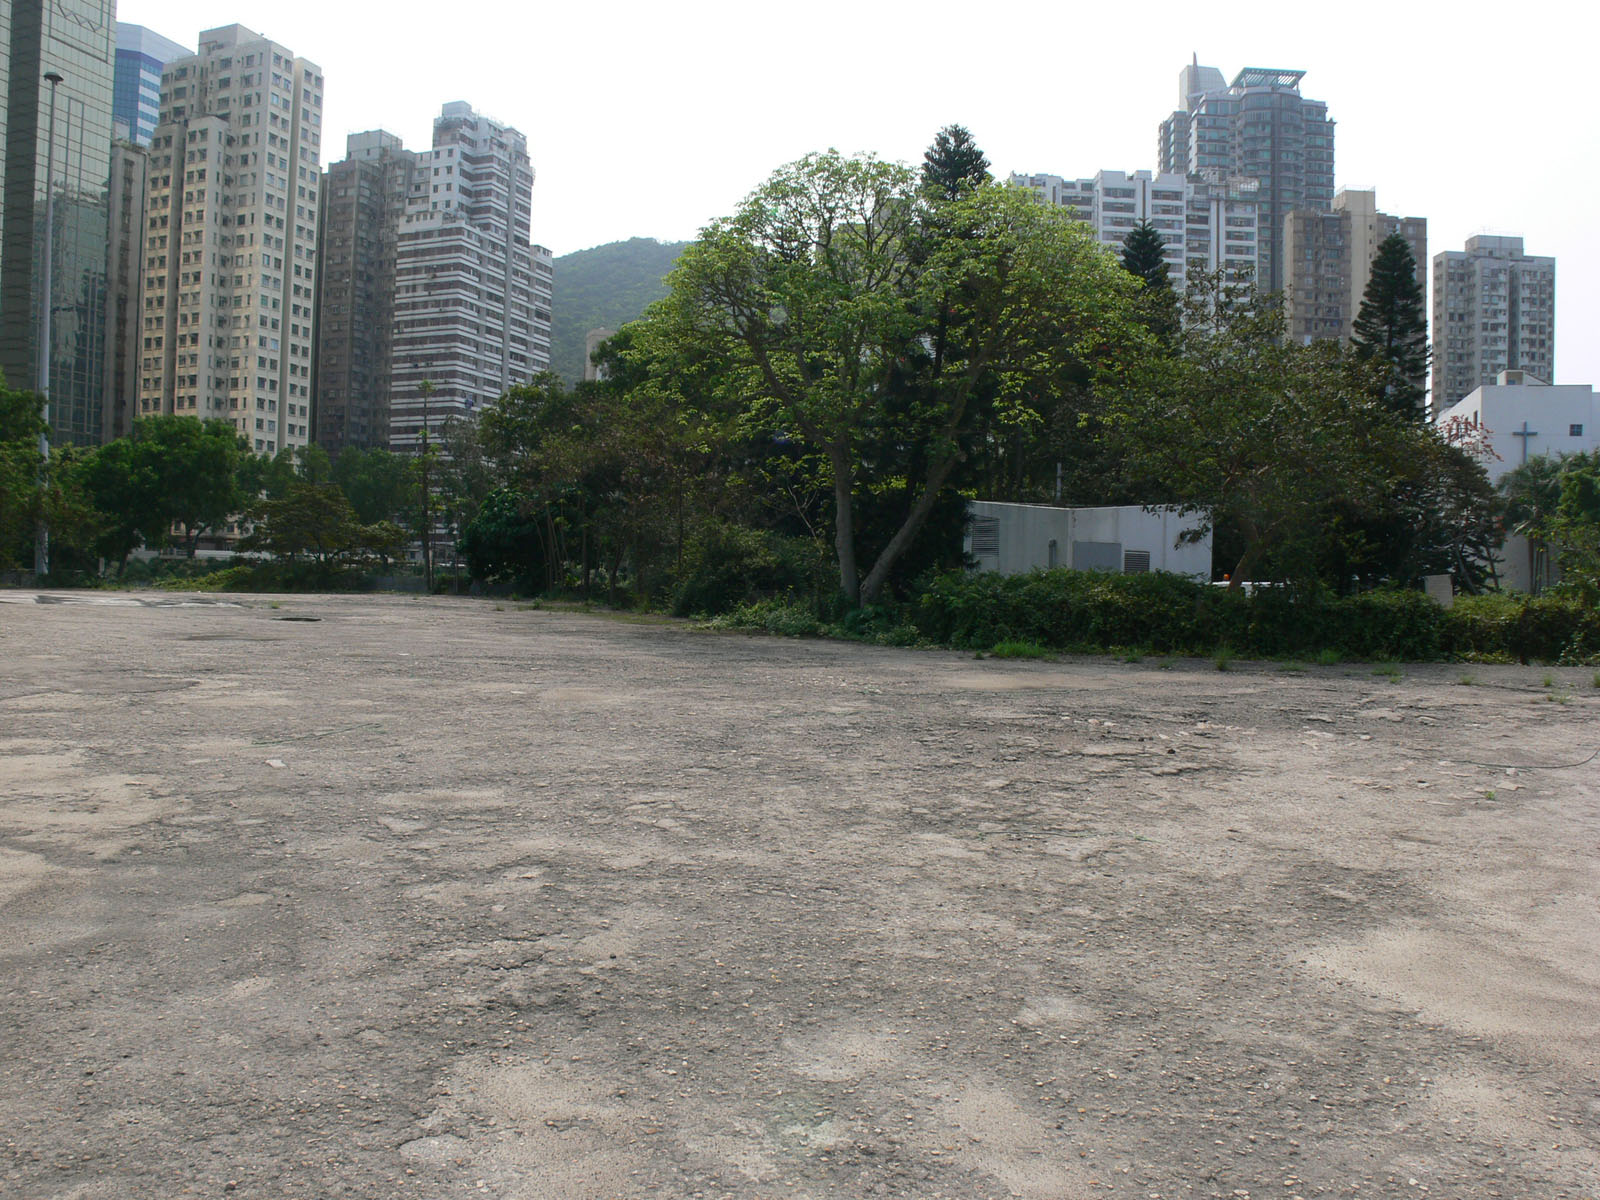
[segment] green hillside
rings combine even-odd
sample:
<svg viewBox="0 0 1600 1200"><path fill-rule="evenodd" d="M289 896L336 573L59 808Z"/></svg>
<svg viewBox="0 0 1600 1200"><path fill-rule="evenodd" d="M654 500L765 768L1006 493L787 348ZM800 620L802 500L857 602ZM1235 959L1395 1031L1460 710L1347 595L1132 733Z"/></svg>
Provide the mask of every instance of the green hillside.
<svg viewBox="0 0 1600 1200"><path fill-rule="evenodd" d="M664 278L688 242L666 243L647 238L634 238L567 254L555 259L552 347L552 370L571 383L583 378L585 337L590 330L603 327L615 329L639 316L648 305L666 294Z"/></svg>

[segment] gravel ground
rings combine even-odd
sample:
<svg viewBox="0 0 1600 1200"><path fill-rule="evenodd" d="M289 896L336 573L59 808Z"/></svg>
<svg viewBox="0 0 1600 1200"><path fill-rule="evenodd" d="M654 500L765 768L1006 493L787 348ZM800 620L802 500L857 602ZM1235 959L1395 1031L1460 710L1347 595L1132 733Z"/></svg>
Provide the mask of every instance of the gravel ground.
<svg viewBox="0 0 1600 1200"><path fill-rule="evenodd" d="M1600 697L1591 668L1326 666L1079 659L1049 664L739 636L467 599L7 594L0 595L0 1189L5 1197L643 1197L1600 1197Z"/></svg>

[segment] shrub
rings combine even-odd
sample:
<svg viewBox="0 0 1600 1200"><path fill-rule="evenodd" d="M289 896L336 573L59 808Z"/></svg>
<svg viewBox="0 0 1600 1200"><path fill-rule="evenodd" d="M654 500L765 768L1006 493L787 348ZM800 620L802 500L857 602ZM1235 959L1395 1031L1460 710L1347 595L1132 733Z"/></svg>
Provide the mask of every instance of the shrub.
<svg viewBox="0 0 1600 1200"><path fill-rule="evenodd" d="M820 637L829 630L816 616L810 606L773 600L763 600L736 607L708 622L713 628L750 630L790 637Z"/></svg>
<svg viewBox="0 0 1600 1200"><path fill-rule="evenodd" d="M1459 598L1446 615L1443 625L1443 650L1454 657L1513 658L1522 662L1585 662L1600 657L1600 611L1575 595L1554 593L1537 597L1503 594Z"/></svg>
<svg viewBox="0 0 1600 1200"><path fill-rule="evenodd" d="M931 580L912 612L913 622L928 639L958 648L983 649L1007 641L1032 642L1051 649L1143 647L1154 653L1209 654L1221 645L1255 657L1280 657L1331 652L1348 658L1423 659L1439 656L1443 611L1419 592L1381 591L1343 598L1265 587L1248 594L1165 573L1127 575L1051 570L1022 575L951 573Z"/></svg>
<svg viewBox="0 0 1600 1200"><path fill-rule="evenodd" d="M782 598L787 601L808 602L814 611L823 595L825 563L817 542L721 523L704 526L687 546L684 566L673 595L672 610L675 615L716 615L765 599Z"/></svg>

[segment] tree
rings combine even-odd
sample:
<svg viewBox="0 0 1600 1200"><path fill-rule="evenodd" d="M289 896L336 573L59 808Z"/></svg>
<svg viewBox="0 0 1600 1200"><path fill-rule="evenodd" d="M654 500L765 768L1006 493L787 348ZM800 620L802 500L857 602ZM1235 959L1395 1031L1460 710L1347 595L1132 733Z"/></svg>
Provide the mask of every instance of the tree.
<svg viewBox="0 0 1600 1200"><path fill-rule="evenodd" d="M1562 584L1593 603L1600 600L1600 451L1568 455L1533 457L1500 480L1511 531L1529 538L1531 566L1541 548L1553 553L1561 567Z"/></svg>
<svg viewBox="0 0 1600 1200"><path fill-rule="evenodd" d="M363 546L362 530L348 501L337 487L331 484L298 480L290 484L282 497L262 500L251 510L252 530L240 543L240 548L249 551L265 551L290 560L306 555L323 564L347 558Z"/></svg>
<svg viewBox="0 0 1600 1200"><path fill-rule="evenodd" d="M1354 321L1352 343L1357 360L1376 363L1381 369L1375 385L1375 395L1392 413L1419 424L1425 419L1426 378L1430 354L1427 339L1427 323L1422 289L1416 278L1417 265L1406 239L1396 232L1385 239L1378 247L1358 315Z"/></svg>
<svg viewBox="0 0 1600 1200"><path fill-rule="evenodd" d="M8 389L0 377L0 567L32 564L34 536L42 505L41 468L38 439L44 428L42 395L29 391Z"/></svg>
<svg viewBox="0 0 1600 1200"><path fill-rule="evenodd" d="M921 176L923 188L934 199L955 200L964 194L991 182L990 162L978 147L967 129L956 123L939 130L932 145L925 153Z"/></svg>
<svg viewBox="0 0 1600 1200"><path fill-rule="evenodd" d="M926 199L909 169L870 158L847 158L830 150L779 169L732 217L711 224L671 276L672 293L651 315L649 336L661 347L710 346L728 365L718 382L724 396L825 457L832 483L834 539L841 591L851 604L873 603L933 509L963 456L971 409L988 394L1004 424L1036 422L1035 397L1055 386L1070 363L1111 358L1136 342L1130 317L1132 282L1077 224L1018 190L992 184L965 190L939 213L946 235L927 239ZM858 493L878 483L866 451L892 437L906 440L919 464L909 509L864 570L856 522ZM915 400L893 412L893 428L884 428L891 396L908 392Z"/></svg>
<svg viewBox="0 0 1600 1200"><path fill-rule="evenodd" d="M1392 443L1393 421L1354 385L1333 344L1294 345L1285 340L1282 310L1253 290L1230 287L1214 275L1192 293L1174 354L1148 360L1130 375L1114 417L1137 465L1199 519L1186 536L1197 538L1215 529L1218 550L1230 545L1232 584L1269 577L1313 583L1328 534L1324 519L1335 500L1364 511L1383 490L1383 474L1373 466L1382 448Z"/></svg>
<svg viewBox="0 0 1600 1200"><path fill-rule="evenodd" d="M1144 282L1147 288L1163 287L1171 291L1169 268L1165 258L1165 241L1155 226L1145 219L1136 224L1124 238L1121 259L1124 269Z"/></svg>
<svg viewBox="0 0 1600 1200"><path fill-rule="evenodd" d="M1504 516L1508 532L1522 537L1527 541L1529 577L1537 588L1540 578L1538 563L1540 555L1549 553L1548 528L1559 507L1564 466L1561 457L1540 455L1530 458L1501 477L1497 484L1505 506Z"/></svg>
<svg viewBox="0 0 1600 1200"><path fill-rule="evenodd" d="M140 525L147 543L173 525L180 527L186 552L192 558L201 534L225 523L244 507L245 498L239 488L241 469L251 456L245 441L226 420L201 421L186 416L153 416L134 421L133 441L142 447L140 459L154 475L158 506Z"/></svg>
<svg viewBox="0 0 1600 1200"><path fill-rule="evenodd" d="M1591 606L1600 600L1600 452L1565 456L1560 496L1554 517L1547 525L1548 538L1558 546L1562 573L1562 586L1577 591Z"/></svg>
<svg viewBox="0 0 1600 1200"><path fill-rule="evenodd" d="M1124 269L1142 281L1144 289L1139 298L1147 326L1159 337L1165 339L1175 334L1178 323L1178 300L1170 281L1168 264L1165 257L1165 242L1160 231L1147 218L1136 224L1124 238L1121 260Z"/></svg>
<svg viewBox="0 0 1600 1200"><path fill-rule="evenodd" d="M331 478L346 496L360 521L371 525L384 520L407 524L411 510L416 502L415 485L406 458L384 449L346 448L332 465Z"/></svg>
<svg viewBox="0 0 1600 1200"><path fill-rule="evenodd" d="M116 563L119 571L125 567L129 555L142 544L159 546L164 540L171 521L164 501L162 473L151 444L120 437L95 449L82 460L78 468L81 483L95 510L101 515L94 550L99 556Z"/></svg>

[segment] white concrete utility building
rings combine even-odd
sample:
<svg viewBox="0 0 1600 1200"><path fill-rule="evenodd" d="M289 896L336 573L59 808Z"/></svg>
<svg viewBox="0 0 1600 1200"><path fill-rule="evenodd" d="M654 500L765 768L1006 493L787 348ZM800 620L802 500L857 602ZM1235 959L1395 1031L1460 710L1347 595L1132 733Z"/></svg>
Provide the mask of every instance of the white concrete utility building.
<svg viewBox="0 0 1600 1200"><path fill-rule="evenodd" d="M1055 567L1128 573L1164 571L1210 581L1213 551L1209 532L1194 543L1179 543L1182 533L1196 524L1196 518L1173 507L1148 508L1133 506L1075 508L971 500L965 548L981 569L1010 574Z"/></svg>

